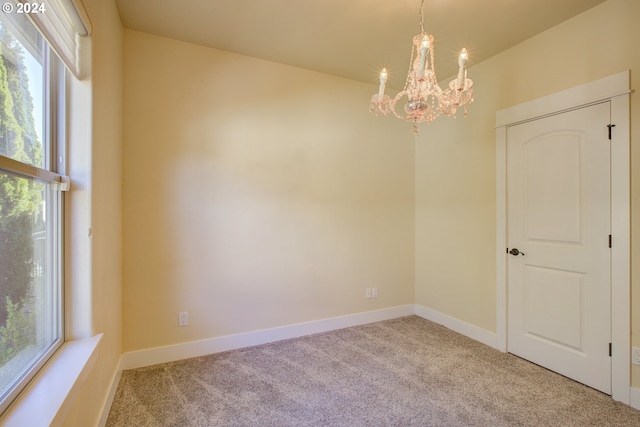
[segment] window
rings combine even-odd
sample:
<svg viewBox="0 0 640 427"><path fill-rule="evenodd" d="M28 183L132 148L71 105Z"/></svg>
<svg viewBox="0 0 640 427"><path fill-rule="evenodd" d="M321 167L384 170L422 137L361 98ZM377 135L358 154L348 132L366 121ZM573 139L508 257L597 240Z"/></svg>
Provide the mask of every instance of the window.
<svg viewBox="0 0 640 427"><path fill-rule="evenodd" d="M64 176L64 137L60 137L64 129L64 69L39 32L25 15L2 13L0 17L0 412L4 411L21 390L63 342L63 286L62 281L63 193L69 180Z"/></svg>

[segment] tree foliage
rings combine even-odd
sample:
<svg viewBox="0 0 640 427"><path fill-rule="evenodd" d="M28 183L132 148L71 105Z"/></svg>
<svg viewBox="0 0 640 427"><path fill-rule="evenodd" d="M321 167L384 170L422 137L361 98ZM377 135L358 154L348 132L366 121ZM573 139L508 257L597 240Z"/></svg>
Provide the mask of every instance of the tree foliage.
<svg viewBox="0 0 640 427"><path fill-rule="evenodd" d="M35 314L33 310L33 304L22 300L18 303L13 303L8 296L6 302L7 319L5 325L0 327L0 366L4 365L19 353L23 349L32 344L35 344Z"/></svg>

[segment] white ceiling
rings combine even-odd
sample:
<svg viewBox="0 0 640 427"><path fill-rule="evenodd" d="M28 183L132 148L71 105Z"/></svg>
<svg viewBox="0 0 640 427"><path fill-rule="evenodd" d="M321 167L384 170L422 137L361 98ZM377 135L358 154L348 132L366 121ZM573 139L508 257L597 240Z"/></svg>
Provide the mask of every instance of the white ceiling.
<svg viewBox="0 0 640 427"><path fill-rule="evenodd" d="M123 24L127 28L308 69L375 84L381 67L389 68L391 87L402 87L409 62L412 37L420 32L419 19L420 0L116 0ZM556 25L604 1L600 0L424 0L424 29L435 36L436 70L441 79L456 73L458 52L463 46L469 50L470 67L532 36Z"/></svg>

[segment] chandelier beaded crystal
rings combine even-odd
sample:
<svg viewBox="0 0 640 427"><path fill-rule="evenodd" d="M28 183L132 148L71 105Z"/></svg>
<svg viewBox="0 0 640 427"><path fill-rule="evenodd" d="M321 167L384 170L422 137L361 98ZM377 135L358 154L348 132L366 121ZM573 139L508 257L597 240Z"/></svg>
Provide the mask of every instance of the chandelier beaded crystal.
<svg viewBox="0 0 640 427"><path fill-rule="evenodd" d="M432 123L439 115L454 116L458 107L464 106L464 116L467 116L466 104L473 101L473 81L467 78L467 70L468 54L466 49L461 50L458 60L459 68L457 78L450 81L448 87L443 90L438 83L435 70L434 55L434 36L424 32L423 15L424 0L422 0L420 8L420 34L413 37L413 46L411 52L410 66L403 90L392 99L384 93L388 75L386 68L381 70L379 90L377 94L372 95L369 110L376 114L381 113L386 116L391 112L398 118L414 123L413 130L414 135L418 135L418 123ZM405 115L399 114L396 110L396 105L403 96L407 96L407 101L403 108Z"/></svg>

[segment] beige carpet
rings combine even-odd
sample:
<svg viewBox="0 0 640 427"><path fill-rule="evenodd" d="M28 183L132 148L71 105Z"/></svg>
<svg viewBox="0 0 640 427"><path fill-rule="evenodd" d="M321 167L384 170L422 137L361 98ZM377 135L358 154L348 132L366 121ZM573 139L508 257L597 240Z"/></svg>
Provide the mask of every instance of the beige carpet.
<svg viewBox="0 0 640 427"><path fill-rule="evenodd" d="M107 425L115 426L456 426L640 426L640 411L613 401L610 397L511 355L502 353L416 316L402 318L212 355L123 372Z"/></svg>

